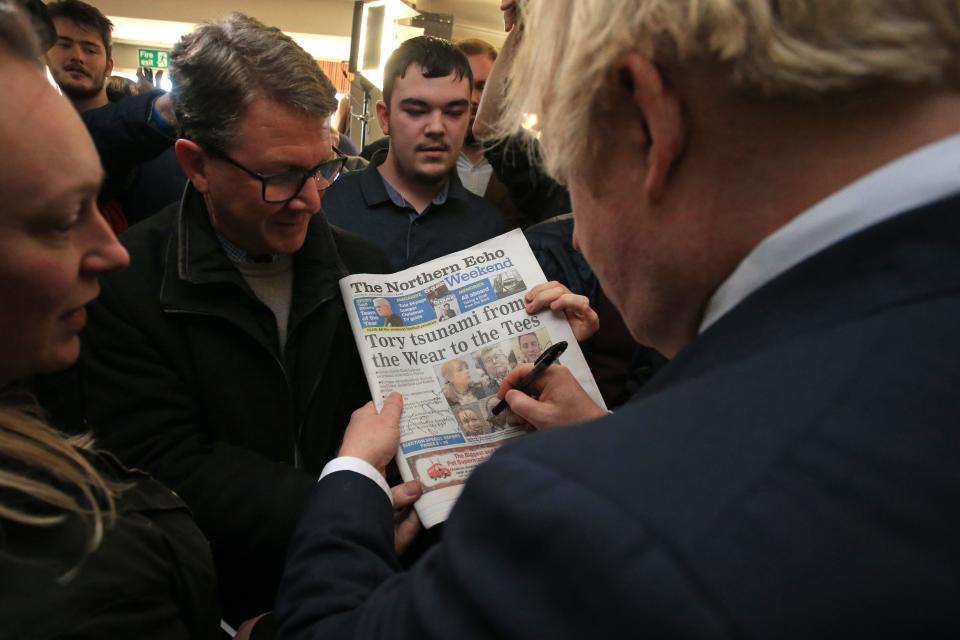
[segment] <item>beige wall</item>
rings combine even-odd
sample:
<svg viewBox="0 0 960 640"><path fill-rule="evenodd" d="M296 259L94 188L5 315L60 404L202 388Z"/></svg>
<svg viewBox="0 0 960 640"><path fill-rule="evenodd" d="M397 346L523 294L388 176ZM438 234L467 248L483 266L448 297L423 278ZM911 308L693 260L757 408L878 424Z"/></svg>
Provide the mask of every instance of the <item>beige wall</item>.
<svg viewBox="0 0 960 640"><path fill-rule="evenodd" d="M502 15L499 9L499 0L417 0L415 4L418 10L444 14L453 15L454 19L453 40L458 40L466 38L477 38L487 41L499 49L502 45L506 36L502 28Z"/></svg>
<svg viewBox="0 0 960 640"><path fill-rule="evenodd" d="M138 66L138 46L121 43L114 43L112 54L114 65L116 69L136 69Z"/></svg>

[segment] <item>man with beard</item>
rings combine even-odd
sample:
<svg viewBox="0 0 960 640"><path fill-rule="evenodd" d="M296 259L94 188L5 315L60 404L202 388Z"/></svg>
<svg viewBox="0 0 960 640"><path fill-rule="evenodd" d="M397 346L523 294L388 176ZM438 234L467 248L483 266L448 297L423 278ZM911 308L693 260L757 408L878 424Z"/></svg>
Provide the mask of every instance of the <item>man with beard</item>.
<svg viewBox="0 0 960 640"><path fill-rule="evenodd" d="M323 208L330 222L347 229L376 244L385 251L395 269L400 270L471 246L501 233L504 229L499 213L493 206L463 187L454 168L470 121L471 70L465 56L449 41L422 35L404 42L390 57L385 68L383 98L377 105L377 114L381 129L391 137L390 149L381 163L373 162L364 172L345 175L326 193Z"/></svg>
<svg viewBox="0 0 960 640"><path fill-rule="evenodd" d="M169 96L158 90L110 104L105 83L113 68L111 22L99 9L80 0L61 0L46 7L58 37L45 56L55 82L80 114L94 141L107 175L98 203L115 232L119 232L180 197L186 179L176 164L172 149L174 113ZM165 155L144 168L140 167L166 151Z"/></svg>
<svg viewBox="0 0 960 640"><path fill-rule="evenodd" d="M113 24L104 14L94 7L78 0L64 0L49 4L48 10L57 33L57 40L47 53L47 62L54 79L63 93L80 113L107 105L109 101L106 91L106 79L113 70L111 31Z"/></svg>

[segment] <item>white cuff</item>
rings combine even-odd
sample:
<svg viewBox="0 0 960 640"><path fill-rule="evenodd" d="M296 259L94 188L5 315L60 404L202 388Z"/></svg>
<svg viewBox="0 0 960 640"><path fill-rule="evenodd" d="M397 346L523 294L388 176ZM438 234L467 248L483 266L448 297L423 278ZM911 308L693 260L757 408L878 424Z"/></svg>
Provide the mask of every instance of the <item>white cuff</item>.
<svg viewBox="0 0 960 640"><path fill-rule="evenodd" d="M389 486L384 478L376 468L364 460L356 457L348 456L342 456L333 459L326 464L322 471L318 481L335 472L342 471L349 471L357 473L367 477L377 483L380 488L384 491L388 499L393 504L391 491Z"/></svg>

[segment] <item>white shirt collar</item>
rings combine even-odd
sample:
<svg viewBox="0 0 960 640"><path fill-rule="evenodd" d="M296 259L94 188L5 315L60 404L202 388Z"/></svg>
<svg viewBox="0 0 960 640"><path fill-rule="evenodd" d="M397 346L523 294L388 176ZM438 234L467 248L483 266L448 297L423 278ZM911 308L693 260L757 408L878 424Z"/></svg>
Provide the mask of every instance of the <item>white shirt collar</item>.
<svg viewBox="0 0 960 640"><path fill-rule="evenodd" d="M457 171L462 184L469 191L483 198L493 173L493 168L483 155L476 163L472 163L468 157L461 151L457 163Z"/></svg>
<svg viewBox="0 0 960 640"><path fill-rule="evenodd" d="M925 146L882 166L822 200L796 217L759 243L740 263L709 300L699 330L700 334L756 290L790 268L838 241L900 213L960 192L960 133Z"/></svg>

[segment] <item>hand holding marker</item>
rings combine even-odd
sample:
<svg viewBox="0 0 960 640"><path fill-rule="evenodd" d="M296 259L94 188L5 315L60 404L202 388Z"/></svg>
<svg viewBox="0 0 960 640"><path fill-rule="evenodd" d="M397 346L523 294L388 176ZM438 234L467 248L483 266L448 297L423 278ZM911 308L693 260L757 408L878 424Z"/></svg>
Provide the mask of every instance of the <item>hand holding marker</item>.
<svg viewBox="0 0 960 640"><path fill-rule="evenodd" d="M532 388L533 383L540 377L547 368L555 362L566 349L568 345L566 341L559 341L546 349L537 359L532 370L522 378L513 388L528 394ZM504 398L492 409L491 413L496 416L509 406Z"/></svg>

